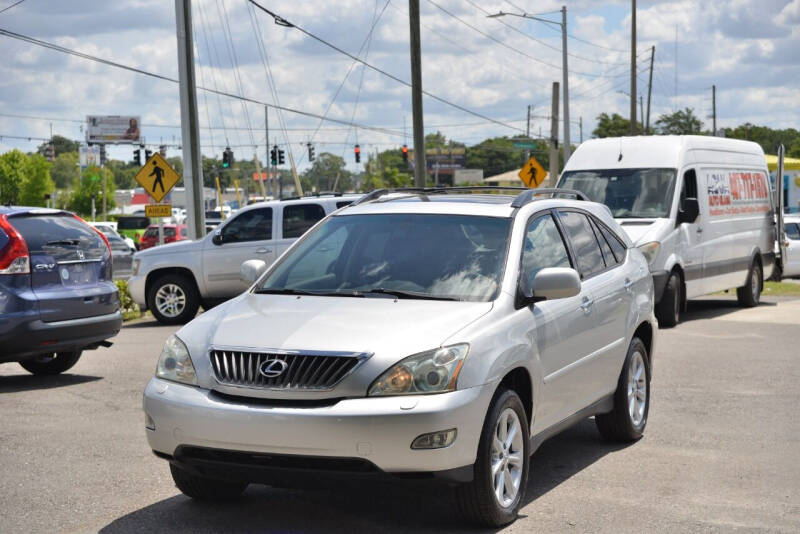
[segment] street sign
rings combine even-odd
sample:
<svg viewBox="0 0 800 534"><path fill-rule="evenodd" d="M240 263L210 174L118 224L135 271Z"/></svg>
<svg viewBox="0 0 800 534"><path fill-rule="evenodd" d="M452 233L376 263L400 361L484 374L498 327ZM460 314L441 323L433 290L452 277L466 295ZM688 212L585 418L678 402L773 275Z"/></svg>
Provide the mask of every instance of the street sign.
<svg viewBox="0 0 800 534"><path fill-rule="evenodd" d="M177 173L158 152L155 152L135 176L136 180L157 203L161 201L177 183L181 179Z"/></svg>
<svg viewBox="0 0 800 534"><path fill-rule="evenodd" d="M520 170L518 174L519 178L530 188L536 188L543 182L547 174L547 172L538 162L534 157L531 157Z"/></svg>
<svg viewBox="0 0 800 534"><path fill-rule="evenodd" d="M172 216L171 204L146 204L145 207L145 213L146 217L159 218L167 218Z"/></svg>
<svg viewBox="0 0 800 534"><path fill-rule="evenodd" d="M513 146L514 148L529 149L535 149L537 148L537 144L535 142L531 141L512 141Z"/></svg>

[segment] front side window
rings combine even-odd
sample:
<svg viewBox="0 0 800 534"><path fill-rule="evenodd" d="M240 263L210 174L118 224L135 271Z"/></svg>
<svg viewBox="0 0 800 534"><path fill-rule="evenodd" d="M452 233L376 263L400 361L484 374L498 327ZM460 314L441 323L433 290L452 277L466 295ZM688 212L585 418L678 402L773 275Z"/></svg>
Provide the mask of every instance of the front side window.
<svg viewBox="0 0 800 534"><path fill-rule="evenodd" d="M534 288L533 281L536 274L540 269L550 267L571 267L567 250L557 226L551 215L547 214L536 218L529 223L525 234L522 258L522 270L527 281L527 287Z"/></svg>
<svg viewBox="0 0 800 534"><path fill-rule="evenodd" d="M298 204L283 207L283 238L296 238L301 236L317 222L325 217L325 213L323 207L318 204Z"/></svg>
<svg viewBox="0 0 800 534"><path fill-rule="evenodd" d="M375 214L371 215L343 215L330 218L311 233L306 235L296 247L286 254L258 288L257 292L274 293L308 292L314 294L368 297L386 294L407 298L483 301L493 300L499 290L504 269L511 219L461 215L403 214Z"/></svg>
<svg viewBox="0 0 800 534"><path fill-rule="evenodd" d="M607 205L615 218L663 218L669 216L675 184L676 171L672 169L654 168L650 169L623 169L566 171L559 182L559 187L578 190L586 194L591 200Z"/></svg>
<svg viewBox="0 0 800 534"><path fill-rule="evenodd" d="M582 277L586 278L605 269L605 265L602 252L590 223L586 215L578 212L565 211L559 213L560 217L573 248Z"/></svg>
<svg viewBox="0 0 800 534"><path fill-rule="evenodd" d="M272 238L272 208L260 208L242 212L228 222L221 230L221 235L224 243L268 240Z"/></svg>

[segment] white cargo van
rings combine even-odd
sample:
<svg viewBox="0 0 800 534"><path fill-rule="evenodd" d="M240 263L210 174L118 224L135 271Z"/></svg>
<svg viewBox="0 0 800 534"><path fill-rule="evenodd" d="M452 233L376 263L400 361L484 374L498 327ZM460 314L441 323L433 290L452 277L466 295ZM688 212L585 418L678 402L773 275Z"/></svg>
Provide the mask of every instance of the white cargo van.
<svg viewBox="0 0 800 534"><path fill-rule="evenodd" d="M760 146L752 142L703 136L641 136L589 140L580 145L567 163L557 187L579 190L595 201L604 203L648 260L656 291L656 315L662 327L676 325L688 299L713 292L735 288L741 305L750 307L758 305L764 278L771 274L775 264L776 224L765 156Z"/></svg>

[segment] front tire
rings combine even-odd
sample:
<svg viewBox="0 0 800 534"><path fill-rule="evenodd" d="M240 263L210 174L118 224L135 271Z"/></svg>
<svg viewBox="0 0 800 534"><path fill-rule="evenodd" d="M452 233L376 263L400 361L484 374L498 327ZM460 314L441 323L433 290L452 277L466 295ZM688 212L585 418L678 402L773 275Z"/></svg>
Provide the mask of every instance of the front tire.
<svg viewBox="0 0 800 534"><path fill-rule="evenodd" d="M530 460L530 438L527 417L520 397L513 390L499 389L489 409L481 435L472 481L457 488L456 494L458 506L462 515L471 522L488 527L499 527L515 521L522 504L528 480Z"/></svg>
<svg viewBox="0 0 800 534"><path fill-rule="evenodd" d="M193 499L203 501L210 501L231 500L239 497L249 484L246 482L222 480L209 478L196 475L170 464L170 469L173 480L177 488L185 495Z"/></svg>
<svg viewBox="0 0 800 534"><path fill-rule="evenodd" d="M614 407L611 412L604 414L596 414L595 421L598 429L603 438L612 441L630 442L638 440L642 437L647 421L649 410L650 388L650 371L649 360L646 347L639 338L633 338L623 368L618 381L618 386L614 396Z"/></svg>
<svg viewBox="0 0 800 534"><path fill-rule="evenodd" d="M66 352L54 353L37 356L32 359L18 362L24 369L35 375L56 375L64 372L74 366L82 355L82 351L75 351L73 352Z"/></svg>
<svg viewBox="0 0 800 534"><path fill-rule="evenodd" d="M153 315L160 323L170 325L185 324L195 316L199 307L200 299L197 289L193 281L187 277L179 274L167 274L156 279L149 289L147 296L147 304Z"/></svg>
<svg viewBox="0 0 800 534"><path fill-rule="evenodd" d="M737 288L737 298L740 306L748 308L758 306L760 301L761 291L763 287L763 271L759 261L754 261L748 273L747 282L743 287Z"/></svg>
<svg viewBox="0 0 800 534"><path fill-rule="evenodd" d="M680 322L680 311L682 307L682 286L680 277L676 272L672 272L670 275L661 299L655 306L655 313L660 326L665 327L674 327Z"/></svg>

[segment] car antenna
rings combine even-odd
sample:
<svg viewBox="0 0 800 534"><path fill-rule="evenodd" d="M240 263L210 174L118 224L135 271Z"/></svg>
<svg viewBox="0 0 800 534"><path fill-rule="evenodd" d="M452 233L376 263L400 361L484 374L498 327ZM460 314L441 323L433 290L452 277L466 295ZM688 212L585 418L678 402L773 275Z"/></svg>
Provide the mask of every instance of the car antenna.
<svg viewBox="0 0 800 534"><path fill-rule="evenodd" d="M619 141L619 149L618 162L619 162L623 159L622 148L622 139L620 136Z"/></svg>

